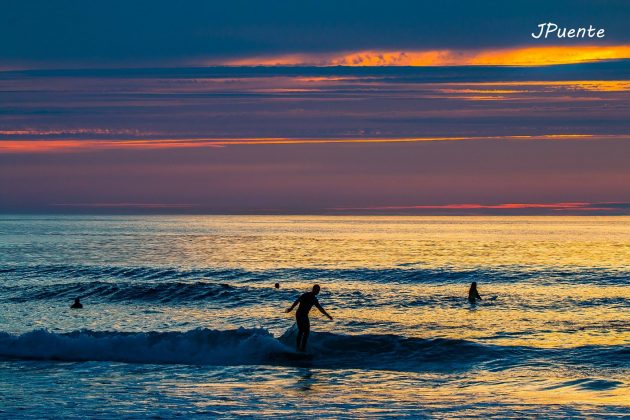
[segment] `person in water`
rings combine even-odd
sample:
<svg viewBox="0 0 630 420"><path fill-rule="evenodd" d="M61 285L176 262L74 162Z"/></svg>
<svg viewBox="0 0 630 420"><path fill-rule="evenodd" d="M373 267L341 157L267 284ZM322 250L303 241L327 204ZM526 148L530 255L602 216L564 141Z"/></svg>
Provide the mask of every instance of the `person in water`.
<svg viewBox="0 0 630 420"><path fill-rule="evenodd" d="M476 303L476 299L482 300L482 299L477 290L477 283L472 281L469 291L468 295L468 299L469 303L474 304Z"/></svg>
<svg viewBox="0 0 630 420"><path fill-rule="evenodd" d="M81 303L79 297L75 298L74 303L69 307L72 309L82 309L83 307L83 305Z"/></svg>
<svg viewBox="0 0 630 420"><path fill-rule="evenodd" d="M331 320L333 319L320 305L316 296L320 291L320 286L316 284L312 287L312 291L303 294L285 311L289 313L293 310L295 306L299 304L299 306L296 312L296 322L298 327L297 344L297 350L303 352L305 351L310 330L310 321L308 315L312 307L315 306L320 312Z"/></svg>

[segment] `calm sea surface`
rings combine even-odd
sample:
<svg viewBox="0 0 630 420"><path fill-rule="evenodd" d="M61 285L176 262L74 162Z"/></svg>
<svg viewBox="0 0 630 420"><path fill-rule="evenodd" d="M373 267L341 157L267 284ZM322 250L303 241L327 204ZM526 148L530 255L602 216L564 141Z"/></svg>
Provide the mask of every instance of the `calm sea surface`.
<svg viewBox="0 0 630 420"><path fill-rule="evenodd" d="M330 217L304 216L3 216L0 224L0 417L110 418L195 416L352 417L625 417L630 416L630 217ZM310 360L296 360L291 354L294 344L294 318L282 311L316 282L323 286L319 301L336 318L331 323L315 311L311 317ZM468 285L475 280L483 300L474 306L466 301ZM75 296L86 306L81 310L68 309Z"/></svg>

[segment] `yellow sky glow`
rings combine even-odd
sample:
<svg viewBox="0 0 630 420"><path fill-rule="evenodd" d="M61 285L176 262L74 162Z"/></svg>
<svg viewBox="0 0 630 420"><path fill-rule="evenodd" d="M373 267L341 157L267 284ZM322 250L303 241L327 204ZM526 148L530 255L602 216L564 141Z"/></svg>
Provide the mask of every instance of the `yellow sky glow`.
<svg viewBox="0 0 630 420"><path fill-rule="evenodd" d="M294 66L299 65L322 66L453 66L468 65L483 66L487 65L506 66L539 66L578 63L607 60L630 58L630 45L603 45L599 46L591 45L573 46L544 46L483 50L456 50L452 49L408 51L386 51L370 50L342 53L320 54L294 54L236 59L223 64L238 66L243 65L265 65L269 66L280 65Z"/></svg>

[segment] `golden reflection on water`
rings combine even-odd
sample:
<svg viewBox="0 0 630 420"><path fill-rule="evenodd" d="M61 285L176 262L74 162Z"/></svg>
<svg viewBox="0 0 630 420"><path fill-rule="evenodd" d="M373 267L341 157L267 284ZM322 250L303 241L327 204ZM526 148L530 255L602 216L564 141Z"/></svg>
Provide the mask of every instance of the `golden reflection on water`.
<svg viewBox="0 0 630 420"><path fill-rule="evenodd" d="M292 299L316 282L323 284L321 303L337 318L332 324L314 316L314 331L333 331L337 329L358 333L352 329L353 322L370 325L368 333L391 334L394 327L397 334L422 338L440 337L480 341L500 345L568 348L587 345L630 345L630 315L627 308L630 292L629 285L600 283L599 277L630 270L630 217L395 217L257 216L195 217L184 218L189 237L182 233L182 218L174 219L172 227L177 233L168 243L168 251L158 252L161 264L172 266L184 263L189 267L220 267L259 270L287 268L384 269L416 270L421 277L422 269L481 270L534 271L528 281L497 280L492 274L476 277L481 295L486 298L497 296L495 301L485 300L473 307L465 301L468 283L462 281L454 283L446 277L442 285L437 273L428 284L421 278L397 281L395 274L383 280L376 271L367 278L342 279L333 271L309 282L281 273L268 283L248 283L246 287L266 289L279 280L283 291L291 291L286 300L262 301L256 308L257 323L245 320L240 308L183 309L169 312L174 319L203 321L211 316L211 324L222 328L263 327L279 335L293 323L292 317L281 312ZM589 277L573 284L570 276L554 274L553 269ZM147 222L147 229L153 229L150 223L158 223L163 231L171 228L167 220L161 218ZM353 297L352 293L359 291L362 297Z"/></svg>
<svg viewBox="0 0 630 420"><path fill-rule="evenodd" d="M110 235L94 249L100 259L109 258L118 266L123 254L127 265L213 269L227 268L253 271L288 268L296 271L282 271L264 281L231 278L191 279L195 281L225 282L240 288L251 305L258 289L263 297L254 306L224 305L219 301L194 301L194 305L154 306L155 313L145 314L143 305L125 307L121 318L117 308L109 306L100 311L90 312L88 328L104 330L111 328L111 319L118 319L117 329L188 329L200 326L222 329L264 327L278 336L293 324L293 317L282 312L295 298L318 281L322 286L321 302L336 319L332 324L314 315L314 331L341 331L345 333L400 334L408 337L465 339L500 345L568 348L587 345L630 345L630 285L622 283L630 268L630 217L432 217L229 216L139 217L115 222L121 231L132 233L118 240ZM7 324L35 328L47 325L35 316L38 311L25 303L13 311L4 311ZM476 280L484 300L474 307L466 302L469 281ZM83 317L58 320L70 330L86 328ZM304 268L327 269L304 281ZM468 269L473 274L453 280L448 274ZM509 274L529 273L526 279L510 280ZM358 269L348 278L335 270ZM277 280L282 285L277 294L268 294ZM614 282L601 280L616 274L620 275ZM81 256L89 252L90 247L80 247ZM397 269L382 273L379 269ZM439 281L443 269L444 283Z"/></svg>
<svg viewBox="0 0 630 420"><path fill-rule="evenodd" d="M330 283L323 284L320 302L334 316L334 322L329 322L315 310L311 313L313 331L354 334L392 334L421 339L445 338L466 340L501 346L523 346L541 348L572 348L591 345L610 346L630 344L630 315L626 303L599 304L592 301L630 299L630 289L626 286L608 286L592 287L581 285L486 284L480 283L480 293L488 299L496 296L496 300L484 301L472 306L466 300L467 285L379 285L355 282ZM294 324L293 314L285 314L284 310L300 293L309 289L310 285L302 282L289 282L282 285L289 293L275 300L265 299L253 308L237 306L220 307L198 304L194 307L168 307L163 311L151 315L152 320L167 329L201 326L218 329L265 328L278 337ZM354 291L362 291L363 297L347 298ZM105 326L108 319L102 319ZM271 284L261 288L270 288Z"/></svg>
<svg viewBox="0 0 630 420"><path fill-rule="evenodd" d="M257 410L256 415L281 416L287 408L297 409L304 417L321 415L320 407L326 407L326 416L346 416L351 413L355 417L391 415L402 409L408 414L416 413L422 416L429 412L455 406L470 416L495 416L503 410L512 417L516 413L536 408L538 416L555 416L554 408L564 404L579 409L591 405L596 414L598 406L615 405L621 407L630 407L628 388L619 386L603 391L590 390L580 385L589 382L588 375L576 380L575 372L562 372L554 377L549 377L547 372L539 372L535 369L525 368L496 372L480 370L464 373L421 373L386 371L363 371L301 368L287 371L282 368L267 367L255 381L247 382L226 380L209 382L190 387L174 387L169 389L170 393L186 395L193 393L200 397L204 395L225 397L225 404L239 404L230 400L236 391L251 403ZM240 400L241 415L252 415L248 405ZM274 404L280 394L282 403ZM498 396L501 404L497 405Z"/></svg>
<svg viewBox="0 0 630 420"><path fill-rule="evenodd" d="M515 265L520 266L630 268L630 217L448 217L266 216L234 216L206 217L186 217L186 224L195 236L189 240L175 240L169 243L173 257L179 256L177 262L202 267L214 266L253 269L328 267L341 268L381 268L407 266L427 268L444 267L470 268Z"/></svg>

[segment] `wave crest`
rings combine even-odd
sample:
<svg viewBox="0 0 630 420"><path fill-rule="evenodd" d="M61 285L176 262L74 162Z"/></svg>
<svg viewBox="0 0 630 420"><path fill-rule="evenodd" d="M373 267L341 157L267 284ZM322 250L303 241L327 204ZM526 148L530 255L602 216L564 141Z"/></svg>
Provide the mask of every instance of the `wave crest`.
<svg viewBox="0 0 630 420"><path fill-rule="evenodd" d="M0 357L22 359L73 361L108 361L134 363L169 364L231 365L240 364L291 364L302 359L293 352L296 330L294 326L277 339L265 329L251 329L221 330L199 329L183 332L126 332L81 330L67 333L56 333L45 330L36 330L20 335L0 333ZM448 363L451 368L453 363L467 364L497 357L500 351L494 346L486 346L462 340L409 338L392 335L348 335L320 332L311 334L309 350L313 355L312 362L321 367L357 367L399 370L417 370L433 363Z"/></svg>
<svg viewBox="0 0 630 420"><path fill-rule="evenodd" d="M66 333L56 333L39 329L19 335L0 332L0 358L11 359L75 361L102 361L155 364L182 364L223 366L234 365L288 365L305 364L321 368L351 368L408 371L447 371L468 370L484 364L493 369L502 369L521 364L535 363L541 356L563 364L595 365L617 369L627 367L630 360L630 354L625 346L587 346L564 349L548 349L519 346L504 346L483 344L471 341L439 338L431 339L375 334L348 335L325 332L310 333L309 348L313 358L303 358L294 352L296 329L294 325L277 339L266 329L246 329L222 330L198 329L181 332L128 332L83 330Z"/></svg>
<svg viewBox="0 0 630 420"><path fill-rule="evenodd" d="M45 360L76 361L109 361L133 363L176 364L199 364L222 365L262 363L271 353L289 350L264 329L240 329L227 331L204 329L197 329L185 332L100 332L84 330L67 333L55 333L44 330L36 330L20 335L0 333L0 356L7 358Z"/></svg>

